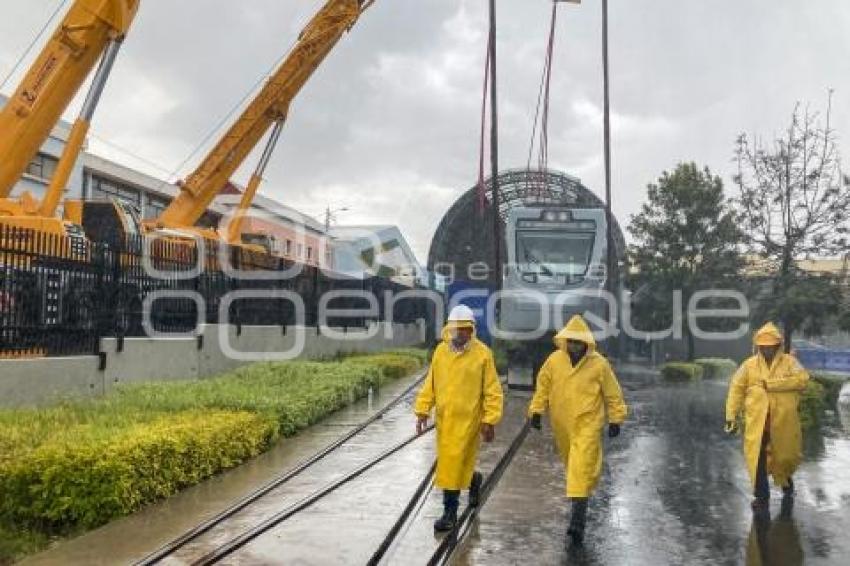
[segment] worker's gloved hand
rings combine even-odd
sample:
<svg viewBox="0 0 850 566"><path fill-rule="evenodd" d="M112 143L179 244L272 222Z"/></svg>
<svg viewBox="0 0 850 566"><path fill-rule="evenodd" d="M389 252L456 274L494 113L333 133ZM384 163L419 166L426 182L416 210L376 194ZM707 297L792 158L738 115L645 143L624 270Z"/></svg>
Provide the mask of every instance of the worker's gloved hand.
<svg viewBox="0 0 850 566"><path fill-rule="evenodd" d="M488 424L484 423L481 427L481 434L482 438L485 443L489 443L493 441L495 437L495 428L492 424Z"/></svg>
<svg viewBox="0 0 850 566"><path fill-rule="evenodd" d="M542 418L540 413L534 413L530 418L530 423L531 427L538 430L542 430Z"/></svg>
<svg viewBox="0 0 850 566"><path fill-rule="evenodd" d="M424 433L428 425L428 415L417 415L416 430L416 435L420 435Z"/></svg>
<svg viewBox="0 0 850 566"><path fill-rule="evenodd" d="M609 424L608 431L608 435L610 438L614 438L618 436L619 436L621 429L621 425L619 424L615 424L611 423L613 424Z"/></svg>
<svg viewBox="0 0 850 566"><path fill-rule="evenodd" d="M725 432L730 435L732 435L737 434L738 430L738 425L736 421L726 421L725 426Z"/></svg>

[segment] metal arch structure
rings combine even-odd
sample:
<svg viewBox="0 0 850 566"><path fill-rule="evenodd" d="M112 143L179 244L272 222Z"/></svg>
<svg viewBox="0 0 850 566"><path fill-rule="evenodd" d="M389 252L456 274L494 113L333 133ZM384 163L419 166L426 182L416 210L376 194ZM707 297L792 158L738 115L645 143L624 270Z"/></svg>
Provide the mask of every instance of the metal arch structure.
<svg viewBox="0 0 850 566"><path fill-rule="evenodd" d="M483 211L479 205L479 190L476 184L460 196L441 219L430 246L427 266L429 271L454 278L467 279L470 272L484 273L484 266L490 266L494 255L492 202L489 197L492 189L492 178L486 178L484 190L485 198ZM573 208L605 208L605 202L574 177L562 172L549 169L544 170L512 169L501 172L498 177L500 234L505 234L505 221L511 209L517 206L553 206ZM625 255L625 238L615 217L613 234L617 256L621 261ZM498 284L494 270L489 269L487 279L488 284ZM502 249L503 264L505 259L503 244Z"/></svg>

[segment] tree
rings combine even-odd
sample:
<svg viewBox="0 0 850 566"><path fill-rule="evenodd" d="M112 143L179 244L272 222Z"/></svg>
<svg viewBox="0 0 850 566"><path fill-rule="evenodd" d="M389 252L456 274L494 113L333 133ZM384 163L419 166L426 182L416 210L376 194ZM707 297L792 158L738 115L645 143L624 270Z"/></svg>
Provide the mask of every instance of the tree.
<svg viewBox="0 0 850 566"><path fill-rule="evenodd" d="M672 173L663 172L657 183L648 185L648 201L642 207L640 212L632 217L628 228L635 242L629 249L629 260L634 269L631 285L642 286L641 298L635 306L634 316L643 325L651 325L656 328L666 328L673 320L673 293L679 289L682 293L682 310L686 308L694 292L723 286L728 288L742 269L743 261L740 251L743 235L738 227L738 219L725 196L722 181L707 168L699 169L695 163L680 163ZM684 328L688 346L688 360L694 357L694 339L688 324Z"/></svg>
<svg viewBox="0 0 850 566"><path fill-rule="evenodd" d="M840 294L832 291L833 281L801 271L798 261L815 257L832 257L847 253L850 213L850 179L842 173L836 134L831 125L831 91L823 125L818 114L796 104L786 132L768 145L754 137L752 141L745 133L737 139L735 155L739 169L734 179L740 190L739 205L751 252L764 260L772 286L772 295L764 312L767 317L778 319L784 328L786 348L790 349L794 331L820 325L825 313L836 313L841 303Z"/></svg>

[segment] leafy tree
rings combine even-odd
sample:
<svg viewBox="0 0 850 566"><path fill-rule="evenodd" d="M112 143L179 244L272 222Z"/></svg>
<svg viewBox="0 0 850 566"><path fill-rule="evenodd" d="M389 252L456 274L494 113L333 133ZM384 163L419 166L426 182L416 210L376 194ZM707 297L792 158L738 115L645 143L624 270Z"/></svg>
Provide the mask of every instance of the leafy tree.
<svg viewBox="0 0 850 566"><path fill-rule="evenodd" d="M786 132L769 144L741 133L737 141L735 155L739 167L735 180L741 192L737 200L751 252L761 258L768 271L772 294L763 312L765 317L779 320L784 328L786 348L790 347L794 331L814 328L823 323L822 317L837 314L842 296L833 289L834 279L813 275L799 269L799 260L815 257L831 257L847 253L848 237L850 225L850 179L842 173L836 134L831 125L831 93L823 124L819 114L796 104Z"/></svg>
<svg viewBox="0 0 850 566"><path fill-rule="evenodd" d="M633 268L632 287L640 288L633 313L639 325L665 329L672 323L674 312L673 291L682 291L682 311L686 308L695 291L732 286L743 265L740 249L743 239L736 216L724 194L722 180L707 168L700 169L695 163L680 163L672 173L664 172L655 184L648 185L648 201L642 207L640 212L632 217L628 229L635 241L629 250L629 259ZM688 343L688 358L694 358L694 338L686 323L684 330ZM682 320L687 320L685 312L681 312Z"/></svg>

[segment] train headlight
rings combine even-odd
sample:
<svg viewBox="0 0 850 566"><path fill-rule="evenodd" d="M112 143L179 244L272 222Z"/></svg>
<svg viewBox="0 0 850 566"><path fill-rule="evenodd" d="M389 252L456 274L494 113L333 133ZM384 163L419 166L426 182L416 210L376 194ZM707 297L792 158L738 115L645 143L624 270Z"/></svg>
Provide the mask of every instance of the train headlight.
<svg viewBox="0 0 850 566"><path fill-rule="evenodd" d="M558 213L554 211L545 211L543 214L543 220L553 222L558 220Z"/></svg>
<svg viewBox="0 0 850 566"><path fill-rule="evenodd" d="M559 213L558 214L558 220L562 222L566 222L570 220L570 215L567 211L563 211Z"/></svg>

